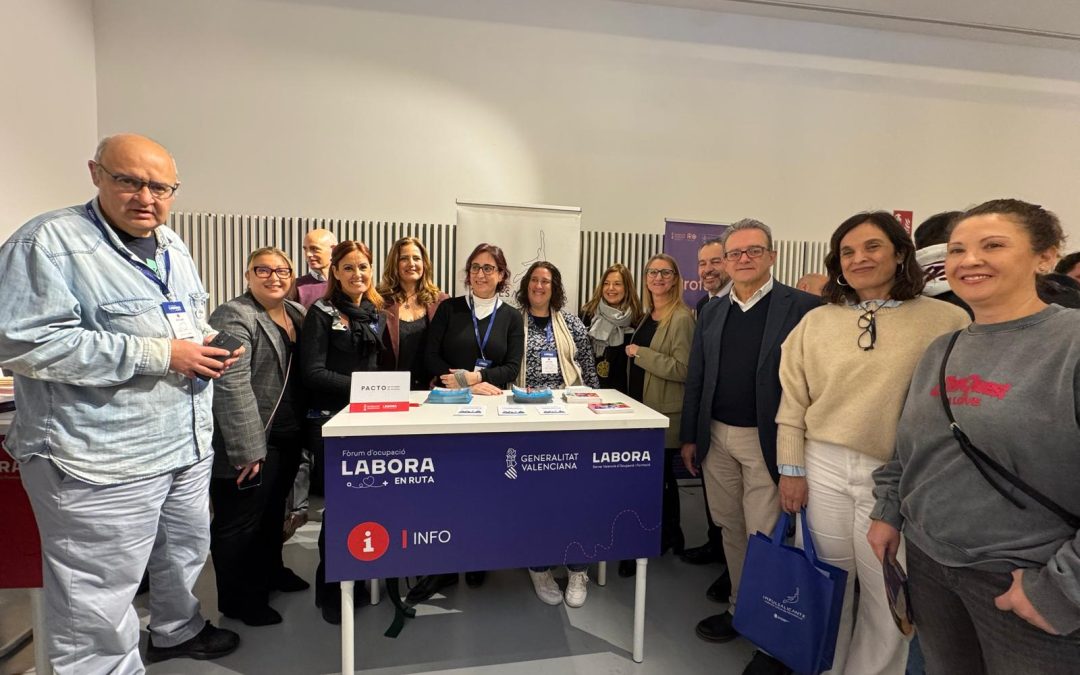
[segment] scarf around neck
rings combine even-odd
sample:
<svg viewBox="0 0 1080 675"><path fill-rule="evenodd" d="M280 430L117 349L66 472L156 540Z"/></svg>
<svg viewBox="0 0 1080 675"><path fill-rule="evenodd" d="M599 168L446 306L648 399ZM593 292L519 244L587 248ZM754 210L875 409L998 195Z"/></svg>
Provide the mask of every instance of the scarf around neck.
<svg viewBox="0 0 1080 675"><path fill-rule="evenodd" d="M597 307L596 313L592 319L588 332L592 340L596 356L601 356L607 347L617 347L623 345L625 338L625 328L631 324L632 312L629 307L623 310L608 305L605 301L601 300Z"/></svg>
<svg viewBox="0 0 1080 675"><path fill-rule="evenodd" d="M348 319L354 345L360 352L366 352L373 347L377 349L381 346L376 333L379 319L378 311L368 298L362 299L360 304L356 305L342 292L336 290L331 299L331 304Z"/></svg>

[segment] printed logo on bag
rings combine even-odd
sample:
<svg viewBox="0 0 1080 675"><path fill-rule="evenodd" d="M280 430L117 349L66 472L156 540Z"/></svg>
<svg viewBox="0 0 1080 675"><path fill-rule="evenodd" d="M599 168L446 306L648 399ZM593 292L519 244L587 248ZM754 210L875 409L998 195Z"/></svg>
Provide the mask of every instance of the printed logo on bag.
<svg viewBox="0 0 1080 675"><path fill-rule="evenodd" d="M406 449L343 450L341 464L341 477L347 477L346 486L355 489L363 489L405 485L435 484L435 467L432 457L405 457Z"/></svg>
<svg viewBox="0 0 1080 675"><path fill-rule="evenodd" d="M1013 384L1001 383L985 380L977 374L972 374L966 377L947 376L945 382L950 404L977 407L982 404L982 397L991 397L1003 402ZM932 397L940 397L939 385L934 385L930 393Z"/></svg>
<svg viewBox="0 0 1080 675"><path fill-rule="evenodd" d="M773 618L788 624L792 618L800 622L806 620L806 614L792 607L800 601L800 591L799 587L795 587L794 591L785 597L782 602L766 595L762 595L763 602L774 610Z"/></svg>
<svg viewBox="0 0 1080 675"><path fill-rule="evenodd" d="M387 531L380 523L369 521L355 526L349 534L347 542L348 550L355 559L365 562L375 561L387 552L389 545L389 535Z"/></svg>

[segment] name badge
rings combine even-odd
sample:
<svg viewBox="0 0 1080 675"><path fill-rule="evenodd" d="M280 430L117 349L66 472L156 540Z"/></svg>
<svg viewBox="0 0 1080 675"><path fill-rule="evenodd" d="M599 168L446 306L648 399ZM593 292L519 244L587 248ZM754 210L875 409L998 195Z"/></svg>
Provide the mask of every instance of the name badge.
<svg viewBox="0 0 1080 675"><path fill-rule="evenodd" d="M474 372L479 372L492 365L492 361L484 358L480 358L476 360L474 367Z"/></svg>
<svg viewBox="0 0 1080 675"><path fill-rule="evenodd" d="M188 340L199 343L201 343L190 315L186 310L182 302L179 301L163 302L161 306L169 323L174 339Z"/></svg>
<svg viewBox="0 0 1080 675"><path fill-rule="evenodd" d="M541 373L545 375L557 375L559 371L557 352L553 350L545 350L540 352L541 360Z"/></svg>

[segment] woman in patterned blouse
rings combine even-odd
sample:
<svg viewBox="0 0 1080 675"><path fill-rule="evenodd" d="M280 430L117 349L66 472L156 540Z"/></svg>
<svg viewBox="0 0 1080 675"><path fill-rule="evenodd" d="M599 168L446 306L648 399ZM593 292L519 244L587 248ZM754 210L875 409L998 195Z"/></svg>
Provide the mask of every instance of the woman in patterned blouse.
<svg viewBox="0 0 1080 675"><path fill-rule="evenodd" d="M517 381L520 386L559 389L574 385L599 386L591 343L583 323L575 315L562 311L566 298L559 270L551 262L540 261L533 264L522 279L516 298L523 314L525 331L525 357Z"/></svg>

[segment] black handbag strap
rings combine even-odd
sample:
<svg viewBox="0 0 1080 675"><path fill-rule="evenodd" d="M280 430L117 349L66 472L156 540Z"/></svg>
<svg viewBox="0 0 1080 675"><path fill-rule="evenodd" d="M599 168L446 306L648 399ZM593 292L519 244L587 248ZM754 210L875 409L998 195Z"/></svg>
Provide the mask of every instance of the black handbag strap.
<svg viewBox="0 0 1080 675"><path fill-rule="evenodd" d="M997 492L1019 508L1026 509L1026 505L1021 502L988 473L987 466L1002 478L1032 499L1059 517L1073 529L1080 529L1080 517L1067 510L1025 482L973 444L954 418L948 396L946 385L946 368L949 357L962 331L956 331L951 337L942 360L939 372L939 397L950 424L950 428L962 451L972 462L983 477Z"/></svg>

